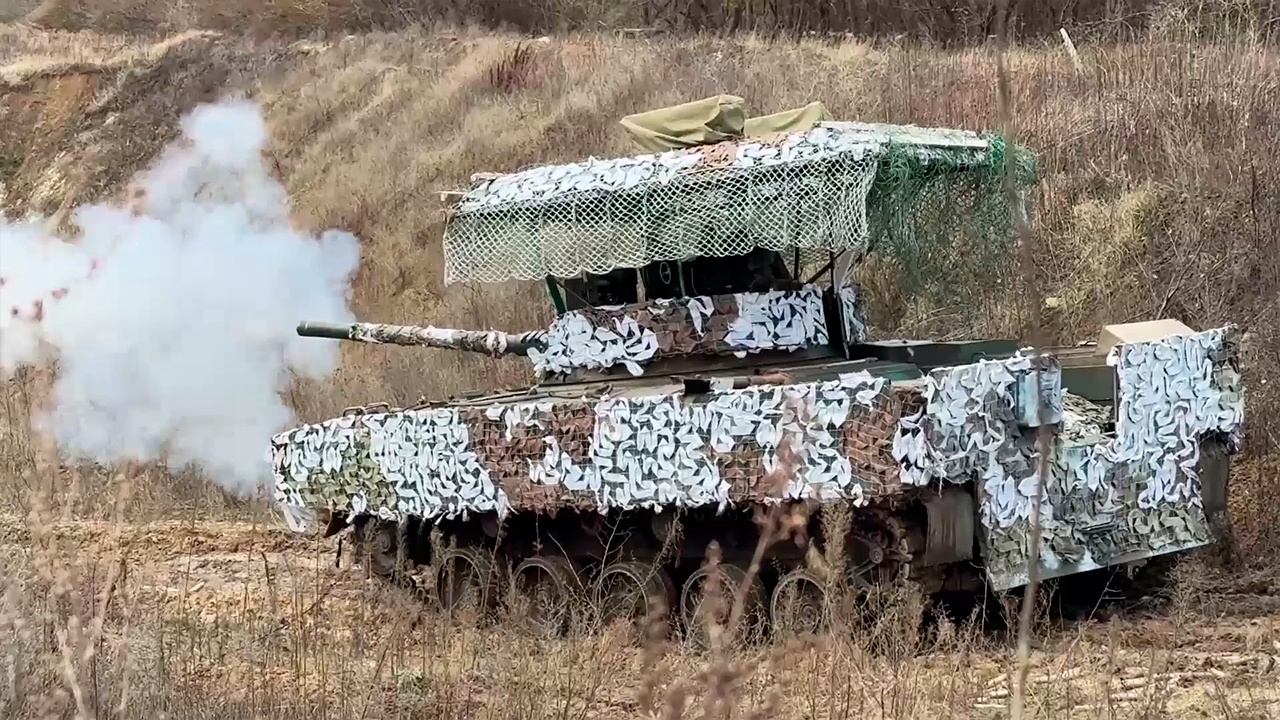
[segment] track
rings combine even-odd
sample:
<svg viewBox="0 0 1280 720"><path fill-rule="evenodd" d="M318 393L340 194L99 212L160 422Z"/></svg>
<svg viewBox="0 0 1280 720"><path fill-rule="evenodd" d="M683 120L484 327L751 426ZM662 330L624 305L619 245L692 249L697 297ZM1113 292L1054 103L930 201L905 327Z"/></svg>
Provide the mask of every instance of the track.
<svg viewBox="0 0 1280 720"><path fill-rule="evenodd" d="M711 518L697 515L629 514L614 517L522 518L497 528L478 523L443 525L439 534L411 522L401 525L363 517L338 534L350 546L349 562L358 563L372 575L419 595L453 616L465 609L492 620L499 614L548 639L587 625L602 626L621 620L640 625L662 616L685 638L705 647L709 641L708 619L733 624L743 639L786 638L798 634L819 634L834 623L867 619L866 606L908 577L909 564L924 535L904 515L869 507L838 518L814 517L780 506L754 517L741 513ZM930 567L911 581L941 586L943 576ZM766 528L773 541L762 544L759 528ZM841 539L833 547L823 536L830 533Z"/></svg>

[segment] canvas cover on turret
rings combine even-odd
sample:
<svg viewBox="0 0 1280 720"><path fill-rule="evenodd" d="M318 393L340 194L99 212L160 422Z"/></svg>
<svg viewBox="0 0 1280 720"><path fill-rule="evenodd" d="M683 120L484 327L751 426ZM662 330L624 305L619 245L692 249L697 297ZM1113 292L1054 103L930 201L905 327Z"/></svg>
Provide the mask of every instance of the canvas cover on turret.
<svg viewBox="0 0 1280 720"><path fill-rule="evenodd" d="M731 95L720 95L700 100L630 115L621 120L621 124L637 146L644 151L656 153L737 139L779 134L813 129L830 117L822 103L816 101L802 107L757 117L747 117L743 98Z"/></svg>
<svg viewBox="0 0 1280 720"><path fill-rule="evenodd" d="M670 150L709 144L742 137L746 120L745 104L742 98L730 95L720 95L674 106L628 115L621 120L621 124L636 145L645 151L658 153Z"/></svg>
<svg viewBox="0 0 1280 720"><path fill-rule="evenodd" d="M808 130L812 129L831 118L823 104L816 101L802 107L762 116L748 118L744 125L744 136L751 138Z"/></svg>

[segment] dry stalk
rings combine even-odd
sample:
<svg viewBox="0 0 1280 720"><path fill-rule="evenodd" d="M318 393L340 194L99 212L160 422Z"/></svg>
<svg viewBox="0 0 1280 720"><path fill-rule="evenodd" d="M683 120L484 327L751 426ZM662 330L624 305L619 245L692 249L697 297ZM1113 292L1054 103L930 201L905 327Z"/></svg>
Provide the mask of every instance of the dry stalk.
<svg viewBox="0 0 1280 720"><path fill-rule="evenodd" d="M1039 294L1039 285L1035 280L1035 256L1034 239L1016 177L1015 129L1011 87L1006 61L1008 45L1008 0L999 0L997 11L997 71L999 107L1005 151L1003 182L1020 250L1022 297L1033 345L1037 349L1045 347L1042 318L1042 299ZM1018 623L1018 678L1011 703L1011 718L1021 720L1024 711L1030 652L1031 621L1038 591L1041 535L1040 514L1045 484L1048 478L1052 431L1047 422L1048 410L1039 377L1043 370L1037 368L1036 401L1038 424L1036 435L1037 460L1035 490L1030 519L1030 549L1028 561L1028 582L1025 588Z"/></svg>
<svg viewBox="0 0 1280 720"><path fill-rule="evenodd" d="M729 615L728 628L737 628L743 612L749 588L759 573L763 558L769 547L784 537L784 533L800 525L795 518L788 517L793 510L783 502L773 503L765 512L756 515L757 524L760 530L759 537L744 579L735 590ZM778 462L776 469L767 475L762 484L770 494L780 497L784 495L800 464L798 449L801 439L788 435L779 443L777 452ZM789 409L795 422L800 426L804 425L803 400L788 395L784 408ZM783 425L788 421L784 411Z"/></svg>
<svg viewBox="0 0 1280 720"><path fill-rule="evenodd" d="M724 602L721 587L721 575L717 570L720 560L719 546L713 543L709 550L708 564L710 568L703 606L707 608L708 631L712 661L703 676L707 686L701 718L728 717L732 714L734 684L744 673L735 667L727 650L739 632L748 594L759 573L765 553L776 542L803 525L791 516L796 510L779 501L757 514L756 520L759 531L759 537L743 579L733 591L726 621L722 622ZM779 443L777 468L767 475L762 484L771 495L783 497L800 464L798 453L799 439L789 434ZM800 427L804 425L804 402L799 398L788 396L784 409L783 426L790 419Z"/></svg>
<svg viewBox="0 0 1280 720"><path fill-rule="evenodd" d="M660 683L660 664L668 649L666 639L669 627L666 619L667 611L666 607L654 607L646 619L641 658L641 687L636 697L642 713L651 717L657 714L657 696Z"/></svg>

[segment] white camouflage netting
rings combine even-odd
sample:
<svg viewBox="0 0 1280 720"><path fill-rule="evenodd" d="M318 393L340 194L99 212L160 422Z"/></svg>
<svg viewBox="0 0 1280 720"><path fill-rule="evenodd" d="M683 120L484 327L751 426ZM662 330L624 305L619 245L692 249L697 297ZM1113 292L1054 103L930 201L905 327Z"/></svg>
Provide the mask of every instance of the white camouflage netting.
<svg viewBox="0 0 1280 720"><path fill-rule="evenodd" d="M595 425L587 464L579 466L549 437L543 461L528 464L531 481L592 494L599 508L654 508L727 504L730 486L716 461L716 453L730 453L737 442L754 441L764 450L762 462L769 473L778 469L783 446L795 451L798 466L781 499L847 499L857 505L866 504L864 483L839 449L839 432L855 405L871 409L889 381L858 371L824 382L718 391L708 403L687 404L679 393L636 398L606 397L594 403ZM367 512L392 521L405 517L454 517L471 512L508 512L511 503L476 452L470 432L454 407L339 417L288 431L275 437L270 456L276 474L275 499L283 506L314 507L335 499L335 509ZM533 421L534 409L550 410L550 402L492 405L485 412L491 420L502 420L510 430Z"/></svg>
<svg viewBox="0 0 1280 720"><path fill-rule="evenodd" d="M643 365L662 352L657 335L629 316L613 318L613 328L594 325L586 312L570 311L558 317L551 325L545 351L530 351L529 355L538 374L563 373L578 369L603 370L622 364L634 377L643 374ZM799 291L773 291L765 293L738 293L733 295L737 313L728 327L722 342L738 357L763 350L797 350L828 343L828 334L821 290L811 284ZM696 296L688 299L655 301L646 309L659 316L676 301L688 308L698 338L710 331L708 321L715 311L714 298L707 296ZM844 311L858 313L862 310L851 302ZM859 314L849 322L862 323ZM623 306L610 306L599 309L612 310Z"/></svg>
<svg viewBox="0 0 1280 720"><path fill-rule="evenodd" d="M639 398L605 398L595 403L597 425L591 453L593 469L563 470L552 451L539 481L597 490L603 507L634 507L628 498L648 498L654 487L617 486L618 478L634 478L638 465L672 459L667 473L692 473L677 484L700 487L718 498L721 493L715 471L703 457L691 465L678 459L701 446L695 434L710 431L714 448L727 452L733 439L752 435L763 447L776 448L782 436L785 399L799 400L804 416L805 458L827 457L833 431L845 421L852 401L867 407L888 381L854 372L834 381L717 392L709 404L685 408L676 394ZM1106 465L1141 462L1151 477L1135 500L1139 510L1172 504L1199 505L1198 486L1190 486L1199 452L1194 440L1202 433L1220 431L1238 438L1244 419L1239 373L1214 367L1208 358L1223 345L1225 331L1215 330L1131 345L1109 359L1117 365L1120 379L1118 436L1076 455L1066 477L1050 481L1099 485ZM994 531L1029 519L1035 482L1032 437L1017 430L1031 412L1035 376L1029 356L937 369L926 380L924 409L901 419L891 454L900 463L903 484L919 486L981 478L983 524ZM409 506L378 509L382 515L395 516L401 511L430 516L501 509L500 492L470 446L469 432L454 407L338 418L285 431L274 438L272 455L278 502L308 506L295 492L312 474L369 469ZM807 463L802 482L845 487L849 482L846 459ZM1043 372L1051 422L1063 418L1060 369ZM488 408L511 424L527 422L520 413L538 402ZM676 494L661 501L695 505L709 500ZM369 449L357 449L356 429L369 431ZM364 510L356 482L351 486L353 510ZM1042 507L1047 529L1053 528L1053 509Z"/></svg>
<svg viewBox="0 0 1280 720"><path fill-rule="evenodd" d="M1213 361L1226 342L1227 330L1218 329L1117 347L1107 359L1117 370L1119 385L1116 437L1066 427L1065 437L1082 436L1092 440L1069 440L1056 446L1040 507L1042 569L1050 572L1065 564L1084 569L1105 566L1106 558L1093 557L1088 539L1095 528L1115 523L1122 529L1119 552L1163 552L1200 546L1209 540L1197 473L1200 437L1221 432L1238 445L1243 422L1243 402L1239 372ZM1034 412L1034 372L1028 357L934 370L927 379L924 391L927 404L917 415L901 418L902 431L895 440L894 455L903 465L903 484L922 485L979 479L979 513L987 545L988 569L998 590L1025 583L1028 529L1039 482L1034 434L1023 429ZM1073 425L1082 421L1063 410L1060 369L1044 372L1044 396L1050 399L1049 420Z"/></svg>
<svg viewBox="0 0 1280 720"><path fill-rule="evenodd" d="M989 144L973 132L829 122L816 128L771 139L747 140L655 154L543 166L478 181L453 208L445 234L446 282L568 277L685 258L739 256L757 248L781 251L793 248L865 252L870 238L866 201L888 141L982 153ZM919 160L926 164L937 154L921 146Z"/></svg>
<svg viewBox="0 0 1280 720"><path fill-rule="evenodd" d="M1228 330L1220 329L1126 346L1110 355L1119 375L1117 435L1105 438L1096 428L1067 427L1055 447L1040 509L1042 570L1099 568L1119 557L1145 556L1203 545L1210 540L1198 478L1199 440L1206 435L1224 434L1238 447L1244 420L1240 373L1219 358L1226 348ZM636 398L606 397L592 403L593 423L584 463L576 463L536 416L553 408L548 401L490 406L484 413L507 426L507 437L533 422L547 447L527 465L529 483L589 494L599 508L656 508L725 504L730 487L715 458L738 452L737 443L753 441L764 452L760 462L769 471L777 469L784 443L798 451L799 466L783 497L841 499L860 505L867 502L867 481L852 466L837 437L858 406L869 411L889 385L887 380L855 372L831 381L714 392L707 403L687 404L676 394ZM976 480L985 559L995 588L1006 589L1026 582L1029 524L1037 485L1034 434L1027 431L1037 376L1052 401L1048 419L1072 425L1089 424L1065 409L1058 366L1037 374L1027 356L934 370L925 380L923 409L898 420L891 451L905 486L932 486ZM286 507L366 511L392 521L406 516L451 517L472 512L509 511L509 498L478 455L470 429L455 407L341 417L278 434L272 443L276 501Z"/></svg>

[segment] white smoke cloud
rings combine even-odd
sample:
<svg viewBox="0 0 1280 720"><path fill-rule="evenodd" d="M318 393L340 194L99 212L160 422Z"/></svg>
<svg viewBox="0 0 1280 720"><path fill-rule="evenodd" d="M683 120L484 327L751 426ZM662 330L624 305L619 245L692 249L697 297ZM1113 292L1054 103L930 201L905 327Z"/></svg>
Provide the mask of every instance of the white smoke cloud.
<svg viewBox="0 0 1280 720"><path fill-rule="evenodd" d="M296 322L309 317L355 321L347 307L350 280L360 261L359 241L349 233L331 230L314 237L290 227L285 189L270 177L260 154L268 135L257 105L241 100L201 106L182 120L183 138L134 180L143 192L130 206L88 205L73 213L81 234L73 243L50 234L44 221L0 222L0 378L7 378L18 365L57 358L58 372L50 408L32 421L40 431L51 434L67 457L103 462L165 460L175 469L194 462L224 488L245 496L269 481L270 471L265 454L271 435L289 425L292 414L279 395L294 374L314 378L327 376L338 366L338 342L296 337Z"/></svg>

